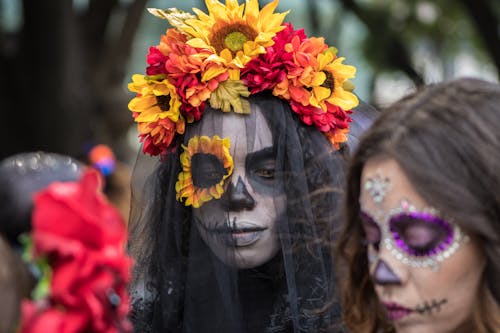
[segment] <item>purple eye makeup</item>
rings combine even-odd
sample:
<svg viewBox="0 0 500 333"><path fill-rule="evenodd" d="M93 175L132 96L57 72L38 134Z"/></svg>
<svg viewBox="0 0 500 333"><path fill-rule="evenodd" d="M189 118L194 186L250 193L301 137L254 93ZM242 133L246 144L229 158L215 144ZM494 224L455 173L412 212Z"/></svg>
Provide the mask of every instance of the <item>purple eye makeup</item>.
<svg viewBox="0 0 500 333"><path fill-rule="evenodd" d="M365 245L373 245L378 252L379 248L381 239L381 231L377 224L370 215L362 211L360 213L360 220L361 220L365 236Z"/></svg>
<svg viewBox="0 0 500 333"><path fill-rule="evenodd" d="M467 241L468 237L461 230L458 225L442 217L436 209L432 208L417 209L406 200L402 200L399 207L390 210L388 214L377 214L378 218L373 217L365 211L360 211L360 219L364 232L366 245L372 245L378 253L381 244L403 263L414 267L430 267L435 270L439 270L439 263L449 257L457 250L461 243Z"/></svg>
<svg viewBox="0 0 500 333"><path fill-rule="evenodd" d="M418 212L411 212L407 213L402 213L391 217L389 221L389 229L395 243L398 248L411 255L418 257L428 256L437 254L449 247L453 240L454 230L450 223L438 217L428 213Z"/></svg>

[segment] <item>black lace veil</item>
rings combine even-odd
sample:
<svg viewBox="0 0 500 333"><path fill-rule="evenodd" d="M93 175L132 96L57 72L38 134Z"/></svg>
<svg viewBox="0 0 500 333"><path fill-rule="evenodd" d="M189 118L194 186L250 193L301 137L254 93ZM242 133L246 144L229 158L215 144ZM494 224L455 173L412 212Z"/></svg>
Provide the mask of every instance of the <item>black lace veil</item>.
<svg viewBox="0 0 500 333"><path fill-rule="evenodd" d="M251 96L252 114L232 116L245 118L246 145L251 148L260 138L261 128L266 121L272 135L272 155L274 162L272 173L264 172L268 198L273 199L276 212L275 233L279 250L266 262L254 267L242 267L238 264L238 242L230 244L236 232L227 221L222 226L214 222L218 230L211 234L225 245L226 256L216 255L207 243L193 210L177 200L175 187L181 168L180 162L181 147L160 159L139 154L132 181L132 203L129 250L137 262L132 289L133 305L132 319L137 332L243 332L275 333L282 332L341 332L340 309L337 301L331 249L339 216L348 149L347 145L336 151L323 135L314 128L303 124L284 101L265 93ZM245 168L249 174L250 153L243 165L234 165L235 173L227 179L226 191L219 200L220 208L201 215L202 219L218 221L235 209L251 210L253 206L239 208L232 204L229 192L233 193L237 187L236 168ZM221 111L208 108L200 122L187 126L185 135L179 138L179 144L187 145L189 138L208 132L221 136L221 117L227 117ZM255 182L243 180L241 187L259 187ZM369 121L357 125L357 132L361 132ZM353 133L349 140L356 140L357 133ZM193 165L193 179L197 171Z"/></svg>

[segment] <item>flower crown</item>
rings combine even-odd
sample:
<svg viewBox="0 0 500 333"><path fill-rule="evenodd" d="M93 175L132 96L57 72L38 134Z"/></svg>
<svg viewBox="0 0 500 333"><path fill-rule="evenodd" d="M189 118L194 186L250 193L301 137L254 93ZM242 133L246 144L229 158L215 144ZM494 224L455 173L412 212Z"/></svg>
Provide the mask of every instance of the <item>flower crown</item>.
<svg viewBox="0 0 500 333"><path fill-rule="evenodd" d="M337 50L327 45L323 38L307 37L303 29L295 30L291 24L282 22L288 13L274 13L279 1L274 0L259 10L258 0L246 0L246 4L239 5L237 0L227 0L225 5L216 0L206 0L207 14L193 7L195 15L173 8L164 10L149 9L151 14L167 20L174 28L169 29L161 37L160 44L149 48L146 75L134 74L128 89L138 95L129 102L129 107L138 126L140 140L143 144L143 152L154 156L167 153L173 148L175 135L184 133L186 124L200 120L207 105L225 112L250 113L250 106L246 97L265 90L271 91L273 95L288 101L292 109L306 125L316 126L336 148L347 139L351 110L359 104L357 98L352 92L353 86L349 80L355 76L355 67L343 64L344 58L336 56Z"/></svg>

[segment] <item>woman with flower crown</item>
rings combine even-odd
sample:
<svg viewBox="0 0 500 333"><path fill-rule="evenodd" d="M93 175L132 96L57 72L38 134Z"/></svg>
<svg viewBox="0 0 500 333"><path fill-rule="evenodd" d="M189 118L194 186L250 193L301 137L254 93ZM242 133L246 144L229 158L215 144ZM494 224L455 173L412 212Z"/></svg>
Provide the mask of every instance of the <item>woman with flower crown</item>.
<svg viewBox="0 0 500 333"><path fill-rule="evenodd" d="M304 32L283 21L286 13L273 13L279 1L274 0L259 10L258 0L250 0L240 6L236 0L227 0L225 5L217 1L206 1L208 14L193 8L195 15L174 9L163 10L149 9L153 14L168 20L173 27L162 36L159 45L149 48L146 75L134 75L128 89L137 94L129 103L143 147L134 169L129 248L136 261L133 288L133 320L136 332L342 332L339 320L340 309L335 299L334 274L330 248L335 230L344 176L345 160L350 143L355 141L356 133L349 133L350 127L363 128L351 120L352 109L358 105L358 99L351 91L355 68L343 64L344 58L337 57L335 49L327 46L322 38L307 37ZM368 120L372 115L369 110L365 115Z"/></svg>

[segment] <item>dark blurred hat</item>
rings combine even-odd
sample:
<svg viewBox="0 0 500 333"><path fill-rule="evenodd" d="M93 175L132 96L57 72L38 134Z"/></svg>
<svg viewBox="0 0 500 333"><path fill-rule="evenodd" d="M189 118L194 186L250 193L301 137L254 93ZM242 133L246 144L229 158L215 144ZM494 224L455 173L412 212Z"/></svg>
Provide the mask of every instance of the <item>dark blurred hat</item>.
<svg viewBox="0 0 500 333"><path fill-rule="evenodd" d="M53 153L39 152L29 152L14 155L4 159L0 163L0 233L12 244L18 243L18 236L22 233L31 230L31 214L33 203L33 195L38 191L46 187L53 182L57 182L74 181L80 178L83 166L80 162L68 156Z"/></svg>

